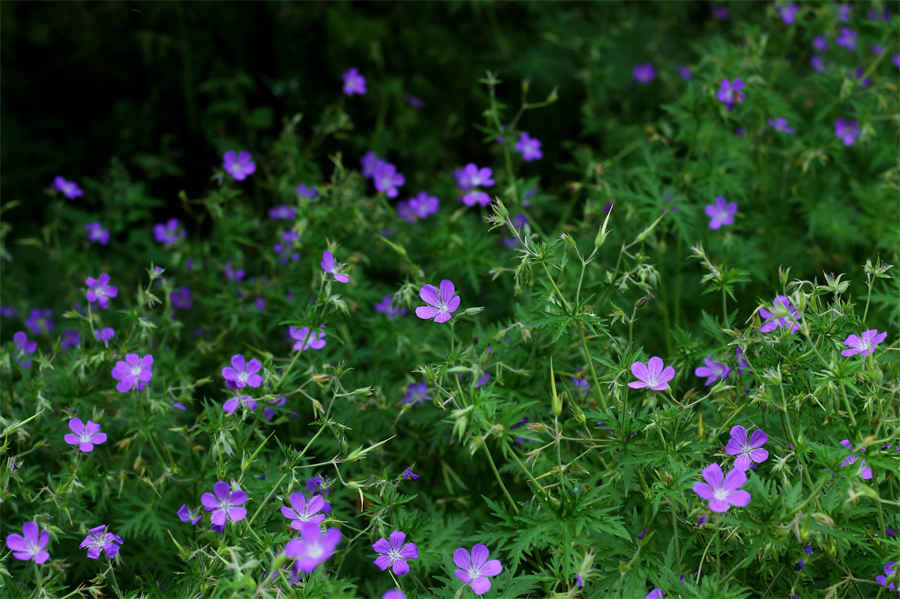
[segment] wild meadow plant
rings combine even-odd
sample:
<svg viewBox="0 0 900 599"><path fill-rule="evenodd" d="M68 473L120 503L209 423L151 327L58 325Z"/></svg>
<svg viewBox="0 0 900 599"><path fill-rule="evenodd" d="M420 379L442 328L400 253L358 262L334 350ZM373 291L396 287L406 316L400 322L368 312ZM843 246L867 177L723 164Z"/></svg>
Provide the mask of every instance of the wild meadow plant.
<svg viewBox="0 0 900 599"><path fill-rule="evenodd" d="M535 101L530 80L521 81L521 97L492 71L471 85L483 104L483 119L464 130L469 154L441 165L398 142L433 125L426 110L447 98L418 99L386 76L384 61L336 70L329 81L331 102L318 123L290 116L267 145L221 139L208 190L162 207L117 159L104 174L48 181L46 219L33 237L3 227L5 271L0 354L0 595L9 597L608 598L888 597L900 592L900 289L894 264L900 259L900 69L897 16L873 3L874 17L857 4L712 5L708 33L690 44L646 45L632 63L608 58L613 41L634 38L641 23L625 17L606 38L558 13L544 22L544 39L570 56L580 91L583 135L554 147L535 133L569 91L554 88ZM52 289L35 284L34 265L53 270ZM599 111L608 101L632 119L614 123ZM377 114L377 143L361 125Z"/></svg>

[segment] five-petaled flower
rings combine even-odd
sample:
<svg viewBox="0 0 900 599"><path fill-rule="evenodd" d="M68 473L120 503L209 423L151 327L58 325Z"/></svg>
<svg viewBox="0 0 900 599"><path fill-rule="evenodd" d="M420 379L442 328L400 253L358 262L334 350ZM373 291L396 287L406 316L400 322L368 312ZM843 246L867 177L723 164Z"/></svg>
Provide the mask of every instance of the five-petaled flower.
<svg viewBox="0 0 900 599"><path fill-rule="evenodd" d="M187 235L177 218L172 218L164 224L160 223L154 225L153 230L154 237L157 242L167 246L172 245Z"/></svg>
<svg viewBox="0 0 900 599"><path fill-rule="evenodd" d="M856 41L858 37L858 33L848 28L841 28L839 36L836 43L841 46L843 46L851 50L856 50Z"/></svg>
<svg viewBox="0 0 900 599"><path fill-rule="evenodd" d="M138 354L128 353L125 357L125 361L118 361L112 371L112 377L119 381L115 389L121 393L125 393L134 388L139 391L143 390L152 377L152 367L154 359L152 355L148 354L141 358Z"/></svg>
<svg viewBox="0 0 900 599"><path fill-rule="evenodd" d="M724 363L713 362L709 353L704 360L705 366L699 367L695 369L695 375L699 377L706 377L705 386L709 386L719 379L726 379L732 370Z"/></svg>
<svg viewBox="0 0 900 599"><path fill-rule="evenodd" d="M766 320L760 329L761 332L768 333L782 327L793 333L800 328L798 322L802 315L791 305L789 299L783 295L777 295L773 300L772 306L760 308L759 313Z"/></svg>
<svg viewBox="0 0 900 599"><path fill-rule="evenodd" d="M230 150L225 152L223 159L223 167L235 180L242 181L249 175L255 173L256 167L251 155L248 151L242 150L236 154L234 150Z"/></svg>
<svg viewBox="0 0 900 599"><path fill-rule="evenodd" d="M51 320L52 312L50 309L32 309L25 323L29 330L34 334L48 333L55 329L55 323Z"/></svg>
<svg viewBox="0 0 900 599"><path fill-rule="evenodd" d="M290 337L297 341L293 346L293 350L301 351L309 349L318 350L326 346L325 335L325 330L320 330L317 332L309 327L289 327L289 333Z"/></svg>
<svg viewBox="0 0 900 599"><path fill-rule="evenodd" d="M90 559L98 559L101 553L101 551L105 553L106 557L111 559L115 557L118 552L123 541L121 537L107 531L107 525L104 524L89 530L89 533L82 542L79 547L88 549L87 556Z"/></svg>
<svg viewBox="0 0 900 599"><path fill-rule="evenodd" d="M18 351L18 365L22 368L28 368L31 364L31 360L26 358L26 356L34 353L37 348L37 341L29 339L24 331L17 331L13 336L13 340L17 347Z"/></svg>
<svg viewBox="0 0 900 599"><path fill-rule="evenodd" d="M409 383L406 393L403 398L403 403L411 403L413 406L421 404L426 399L430 399L430 396L427 392L427 386L425 382L420 382L416 383Z"/></svg>
<svg viewBox="0 0 900 599"><path fill-rule="evenodd" d="M847 357L858 354L865 357L869 355L874 351L874 347L882 342L886 338L887 332L878 333L877 329L870 329L865 331L859 336L851 334L844 340L843 344L849 348L842 351L841 355Z"/></svg>
<svg viewBox="0 0 900 599"><path fill-rule="evenodd" d="M786 6L776 6L776 9L780 14L783 20L787 24L793 24L795 21L796 15L799 10L799 6L793 3Z"/></svg>
<svg viewBox="0 0 900 599"><path fill-rule="evenodd" d="M46 548L49 542L49 533L46 531L40 531L38 525L32 521L26 521L22 527L23 534L21 535L14 533L7 536L6 541L7 546L12 552L13 557L18 560L27 561L33 560L37 564L43 564L50 556Z"/></svg>
<svg viewBox="0 0 900 599"><path fill-rule="evenodd" d="M346 95L352 95L356 94L360 95L364 95L367 91L365 78L360 74L356 68L351 68L342 74L343 84L343 90Z"/></svg>
<svg viewBox="0 0 900 599"><path fill-rule="evenodd" d="M373 181L378 192L384 192L386 196L392 198L397 196L398 192L397 188L405 184L405 178L401 173L397 172L396 166L391 163L384 161L380 161L375 167L373 175Z"/></svg>
<svg viewBox="0 0 900 599"><path fill-rule="evenodd" d="M651 63L644 63L633 66L633 79L638 82L644 84L649 83L655 79L656 75L655 69Z"/></svg>
<svg viewBox="0 0 900 599"><path fill-rule="evenodd" d="M853 145L855 142L859 134L859 126L857 120L846 120L842 118L837 118L834 125L835 135L847 146Z"/></svg>
<svg viewBox="0 0 900 599"><path fill-rule="evenodd" d="M314 187L303 184L299 184L296 188L296 193L302 197L309 199L315 199L319 194L318 190Z"/></svg>
<svg viewBox="0 0 900 599"><path fill-rule="evenodd" d="M693 491L702 498L709 501L709 508L713 511L718 513L727 512L731 506L744 507L749 503L751 496L748 491L738 489L745 484L747 479L745 472L738 469L733 469L724 476L720 465L714 462L703 469L702 474L706 482L698 482L694 484Z"/></svg>
<svg viewBox="0 0 900 599"><path fill-rule="evenodd" d="M218 481L213 488L213 493L206 492L201 495L201 502L206 510L212 512L210 519L214 526L224 526L228 520L235 521L243 520L247 514L247 510L241 506L245 504L248 498L245 492L239 489L231 491L231 486L224 481Z"/></svg>
<svg viewBox="0 0 900 599"><path fill-rule="evenodd" d="M734 215L738 209L736 202L727 202L725 198L721 196L716 196L714 204L706 205L705 210L706 215L710 218L709 229L718 230L721 226L733 224L734 220Z"/></svg>
<svg viewBox="0 0 900 599"><path fill-rule="evenodd" d="M439 290L429 283L422 287L419 294L421 298L429 306L421 306L416 308L416 315L421 319L432 319L437 323L443 323L450 320L452 312L456 311L460 304L460 296L454 295L455 289L453 282L445 279L441 281Z"/></svg>
<svg viewBox="0 0 900 599"><path fill-rule="evenodd" d="M67 180L60 176L56 176L54 180L53 187L64 195L70 200L83 195L83 191L75 182Z"/></svg>
<svg viewBox="0 0 900 599"><path fill-rule="evenodd" d="M739 78L735 78L733 82L727 79L723 79L720 84L720 88L717 94L717 98L726 105L727 110L733 110L736 105L743 102L745 98L745 93L743 92L744 84L743 80Z"/></svg>
<svg viewBox="0 0 900 599"><path fill-rule="evenodd" d="M784 117L778 117L774 119L768 119L768 123L774 130L785 133L789 134L793 134L794 130L788 126L788 120Z"/></svg>
<svg viewBox="0 0 900 599"><path fill-rule="evenodd" d="M79 418L75 417L68 421L68 425L72 433L68 433L64 435L64 440L71 445L78 445L81 452L92 452L95 445L103 444L107 439L106 433L100 432L100 424L89 420L86 424Z"/></svg>
<svg viewBox="0 0 900 599"><path fill-rule="evenodd" d="M374 560L374 564L383 571L390 567L395 575L402 575L408 573L410 568L406 560L415 559L419 557L416 544L411 542L405 543L406 533L396 530L389 535L389 539L381 538L372 545L373 549L379 556Z"/></svg>
<svg viewBox="0 0 900 599"><path fill-rule="evenodd" d="M750 436L748 442L747 431L743 426L737 425L730 430L730 438L726 445L726 454L735 456L734 467L738 470L745 471L751 468L752 463L762 463L768 458L769 452L761 447L769 441L766 433L760 429L755 430Z"/></svg>
<svg viewBox="0 0 900 599"><path fill-rule="evenodd" d="M85 225L85 229L88 233L89 241L105 245L108 243L110 236L109 231L105 230L98 221L94 221Z"/></svg>
<svg viewBox="0 0 900 599"><path fill-rule="evenodd" d="M652 390L665 390L669 389L668 382L675 376L675 369L671 366L664 367L664 362L659 356L653 356L648 360L647 364L636 360L631 366L631 371L638 380L629 382L628 386L635 389L648 387Z"/></svg>
<svg viewBox="0 0 900 599"><path fill-rule="evenodd" d="M296 215L296 210L292 207L282 204L269 210L269 217L274 220L283 219L288 220L293 219Z"/></svg>
<svg viewBox="0 0 900 599"><path fill-rule="evenodd" d="M491 587L491 583L488 577L495 576L503 570L499 559L488 560L490 550L484 545L479 543L472 547L471 554L463 547L458 548L454 551L453 560L458 568L454 573L458 579L464 583L469 584L473 592L477 595L481 595L489 591Z"/></svg>
<svg viewBox="0 0 900 599"><path fill-rule="evenodd" d="M349 275L339 271L338 265L335 260L333 253L329 249L322 253L322 258L320 265L323 271L332 275L337 282L345 283L349 283Z"/></svg>
<svg viewBox="0 0 900 599"><path fill-rule="evenodd" d="M525 161L530 161L540 159L544 156L543 155L540 148L542 144L537 138L530 137L528 133L523 132L515 145L515 149L521 153Z"/></svg>
<svg viewBox="0 0 900 599"><path fill-rule="evenodd" d="M88 302L92 303L96 302L102 310L109 308L109 298L113 298L117 296L117 288L108 284L110 280L108 273L101 273L98 278L90 277L86 278L85 283L88 288L86 295Z"/></svg>
<svg viewBox="0 0 900 599"><path fill-rule="evenodd" d="M248 386L255 388L259 387L262 382L262 377L256 373L260 371L261 367L261 363L256 359L251 359L248 363L242 354L237 354L232 356L231 361L231 366L224 367L221 372L222 375L231 388L239 389Z"/></svg>
<svg viewBox="0 0 900 599"><path fill-rule="evenodd" d="M189 523L192 525L196 525L202 517L202 513L199 509L195 511L191 510L185 503L177 510L177 514L180 520L185 523Z"/></svg>
<svg viewBox="0 0 900 599"><path fill-rule="evenodd" d="M389 318L391 318L405 314L407 310L394 305L393 300L393 296L390 294L386 294L382 299L375 307L376 311L380 312Z"/></svg>
<svg viewBox="0 0 900 599"><path fill-rule="evenodd" d="M310 499L301 493L292 493L289 497L290 508L286 506L281 506L281 511L284 517L291 519L290 526L297 530L302 530L303 525L307 523L317 524L321 522L325 519L325 514L330 510L330 506L320 494L313 495Z"/></svg>
<svg viewBox="0 0 900 599"><path fill-rule="evenodd" d="M336 528L330 528L322 532L318 524L309 522L300 527L301 537L288 541L284 550L286 556L296 560L296 567L301 571L308 574L315 570L318 565L328 560L333 554L341 538L341 532Z"/></svg>
<svg viewBox="0 0 900 599"><path fill-rule="evenodd" d="M115 336L115 330L109 327L103 327L105 328L95 330L94 333L96 339L104 344L104 346L108 348L109 340Z"/></svg>

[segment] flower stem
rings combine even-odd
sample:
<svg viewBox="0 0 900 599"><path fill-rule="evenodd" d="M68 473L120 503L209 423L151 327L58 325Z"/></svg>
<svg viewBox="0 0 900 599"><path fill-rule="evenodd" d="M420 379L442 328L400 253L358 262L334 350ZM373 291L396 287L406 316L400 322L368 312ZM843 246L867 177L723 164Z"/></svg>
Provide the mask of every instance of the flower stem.
<svg viewBox="0 0 900 599"><path fill-rule="evenodd" d="M509 502L515 514L518 514L518 508L514 500L507 489L498 471L486 442L483 442L482 445L494 474L505 496Z"/></svg>

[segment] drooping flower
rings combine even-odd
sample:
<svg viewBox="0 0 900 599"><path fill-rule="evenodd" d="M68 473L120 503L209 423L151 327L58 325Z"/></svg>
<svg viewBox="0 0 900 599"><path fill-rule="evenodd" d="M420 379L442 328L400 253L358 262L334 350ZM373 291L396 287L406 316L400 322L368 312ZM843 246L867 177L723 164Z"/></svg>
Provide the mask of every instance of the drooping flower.
<svg viewBox="0 0 900 599"><path fill-rule="evenodd" d="M320 265L323 271L334 276L335 281L343 283L349 283L349 277L346 273L339 272L334 256L330 250L326 250L322 255L322 259Z"/></svg>
<svg viewBox="0 0 900 599"><path fill-rule="evenodd" d="M489 591L491 587L490 577L498 575L502 570L502 566L499 560L488 560L490 550L484 545L479 543L473 546L470 555L469 551L462 547L455 549L452 559L458 568L454 573L458 579L464 583L469 584L473 592L477 595L481 595Z"/></svg>
<svg viewBox="0 0 900 599"><path fill-rule="evenodd" d="M421 319L432 319L437 323L444 323L451 319L451 313L455 312L459 306L461 301L459 296L455 295L455 287L452 281L444 279L440 283L440 290L429 284L424 285L420 290L419 294L421 298L429 306L421 306L416 308L416 315Z"/></svg>
<svg viewBox="0 0 900 599"><path fill-rule="evenodd" d="M856 41L858 37L858 33L848 28L841 28L839 37L836 42L839 45L847 48L851 50L856 50Z"/></svg>
<svg viewBox="0 0 900 599"><path fill-rule="evenodd" d="M68 421L68 425L72 433L68 433L64 435L64 440L71 445L77 445L82 452L92 452L95 445L103 444L107 439L107 434L100 431L100 425L90 420L84 424L80 418L75 417Z"/></svg>
<svg viewBox="0 0 900 599"><path fill-rule="evenodd" d="M99 559L101 551L110 559L114 558L118 552L123 541L121 537L112 533L107 531L107 525L104 524L89 530L89 533L82 542L79 547L88 549L87 556L90 559Z"/></svg>
<svg viewBox="0 0 900 599"><path fill-rule="evenodd" d="M725 198L721 196L716 196L714 204L706 205L705 210L706 215L710 218L709 229L718 230L721 226L733 224L734 220L734 215L738 209L736 202L727 202Z"/></svg>
<svg viewBox="0 0 900 599"><path fill-rule="evenodd" d="M705 386L709 386L719 379L726 379L732 370L724 363L713 362L709 353L704 360L705 366L699 367L695 369L695 375L699 377L706 377Z"/></svg>
<svg viewBox="0 0 900 599"><path fill-rule="evenodd" d="M228 414L233 413L240 405L248 408L252 411L254 411L258 404L254 398L246 395L231 397L223 403L223 411Z"/></svg>
<svg viewBox="0 0 900 599"><path fill-rule="evenodd" d="M134 353L128 353L125 357L125 361L118 361L112 371L112 377L119 381L115 389L121 393L125 393L134 388L139 391L143 391L146 385L152 379L152 367L154 359L152 355L148 354L142 357Z"/></svg>
<svg viewBox="0 0 900 599"><path fill-rule="evenodd" d="M291 520L290 525L294 529L302 531L303 526L307 523L319 524L325 519L325 515L330 509L330 505L324 500L322 496L317 494L308 499L303 493L292 493L289 497L290 508L286 506L281 506L281 512L283 516Z"/></svg>
<svg viewBox="0 0 900 599"><path fill-rule="evenodd" d="M775 130L781 132L789 134L793 134L794 130L788 126L788 120L784 117L776 117L778 118L768 120L768 124Z"/></svg>
<svg viewBox="0 0 900 599"><path fill-rule="evenodd" d="M675 369L671 366L664 367L664 362L659 356L653 356L648 360L647 364L636 360L631 366L631 372L639 380L629 382L628 386L635 389L648 387L653 390L665 390L669 389L668 382L675 376Z"/></svg>
<svg viewBox="0 0 900 599"><path fill-rule="evenodd" d="M245 504L248 498L245 492L239 489L231 491L231 486L224 481L218 481L213 488L213 493L206 492L201 495L201 502L206 510L212 512L210 516L213 525L224 527L227 521L241 521L247 516L247 510L241 506Z"/></svg>
<svg viewBox="0 0 900 599"><path fill-rule="evenodd" d="M108 348L109 340L115 336L115 332L112 328L108 327L103 327L105 328L95 330L94 333L96 339L104 344L104 346Z"/></svg>
<svg viewBox="0 0 900 599"><path fill-rule="evenodd" d="M726 454L736 456L734 466L738 470L745 471L751 468L751 463L761 463L767 460L769 452L761 447L768 442L768 435L760 429L755 430L750 436L748 442L747 431L743 426L737 425L730 430L731 437L726 445Z"/></svg>
<svg viewBox="0 0 900 599"><path fill-rule="evenodd" d="M646 84L652 82L656 76L656 71L651 63L644 63L633 66L633 79L642 84Z"/></svg>
<svg viewBox="0 0 900 599"><path fill-rule="evenodd" d="M515 149L521 153L525 161L530 161L540 159L544 156L540 148L542 144L538 139L530 137L528 134L523 132L515 145Z"/></svg>
<svg viewBox="0 0 900 599"><path fill-rule="evenodd" d="M84 194L83 191L75 182L67 180L60 176L54 178L53 188L65 195L67 199L71 200Z"/></svg>
<svg viewBox="0 0 900 599"><path fill-rule="evenodd" d="M296 217L296 210L292 207L288 206L284 204L280 204L274 208L270 209L268 214L271 219L276 220L281 219L290 220Z"/></svg>
<svg viewBox="0 0 900 599"><path fill-rule="evenodd" d="M373 549L379 556L374 560L374 564L382 571L390 567L394 575L402 575L408 573L410 569L407 560L415 559L419 557L416 544L411 542L405 543L406 533L396 530L389 535L389 539L381 538L372 545Z"/></svg>
<svg viewBox="0 0 900 599"><path fill-rule="evenodd" d="M887 332L878 333L877 329L870 329L865 331L859 336L851 334L844 340L843 344L849 348L842 351L841 355L847 357L858 354L865 357L871 354L874 350L875 346L881 343L886 338Z"/></svg>
<svg viewBox="0 0 900 599"><path fill-rule="evenodd" d="M16 345L18 350L17 363L22 368L28 368L31 364L31 360L25 357L34 353L37 348L37 341L29 339L24 331L17 331L13 336L13 340Z"/></svg>
<svg viewBox="0 0 900 599"><path fill-rule="evenodd" d="M396 166L389 162L381 161L375 167L373 175L373 181L377 191L384 192L387 197L393 198L397 196L398 192L397 188L405 184L405 178L401 173L397 172Z"/></svg>
<svg viewBox="0 0 900 599"><path fill-rule="evenodd" d="M25 561L29 561L33 560L36 564L43 564L50 556L46 548L49 542L49 533L46 531L41 531L36 523L32 521L26 521L22 527L22 535L14 533L7 536L6 540L6 544L15 559Z"/></svg>
<svg viewBox="0 0 900 599"><path fill-rule="evenodd" d="M720 83L720 88L717 94L717 98L725 104L727 110L733 110L736 105L743 102L745 98L745 93L743 92L744 84L743 79L736 78L732 81L724 78Z"/></svg>
<svg viewBox="0 0 900 599"><path fill-rule="evenodd" d="M90 277L86 278L85 283L88 288L86 295L88 302L92 303L96 302L101 309L107 309L109 306L109 298L117 297L117 287L109 285L110 278L107 273L101 273L98 278Z"/></svg>
<svg viewBox="0 0 900 599"><path fill-rule="evenodd" d="M180 222L176 218L172 218L164 224L160 223L154 225L153 230L154 237L157 242L167 246L174 244L186 236L186 232L181 226Z"/></svg>
<svg viewBox="0 0 900 599"><path fill-rule="evenodd" d="M231 388L239 389L245 386L256 388L260 386L262 382L262 377L257 373L261 368L261 363L255 358L247 362L242 354L234 354L231 359L231 366L227 366L222 369L221 373Z"/></svg>
<svg viewBox="0 0 900 599"><path fill-rule="evenodd" d="M299 351L304 351L308 349L319 350L326 346L325 335L325 331L321 330L317 332L314 330L311 331L310 327L289 327L289 336L298 342L293 345L293 349Z"/></svg>
<svg viewBox="0 0 900 599"><path fill-rule="evenodd" d="M318 190L314 187L303 184L299 184L296 188L296 193L301 196L311 200L316 198L319 194Z"/></svg>
<svg viewBox="0 0 900 599"><path fill-rule="evenodd" d="M423 403L425 399L430 399L430 396L427 392L427 386L425 382L420 382L416 383L409 383L406 393L403 398L403 403L410 403L414 406Z"/></svg>
<svg viewBox="0 0 900 599"><path fill-rule="evenodd" d="M773 300L772 306L768 307L760 308L759 313L766 320L760 329L761 332L768 333L779 328L789 329L790 334L796 332L799 328L798 322L802 315L791 305L789 299L783 295L777 295Z"/></svg>
<svg viewBox="0 0 900 599"><path fill-rule="evenodd" d="M351 68L342 74L343 84L343 90L345 94L349 96L354 94L363 95L367 93L366 82L364 77L360 74L356 68Z"/></svg>
<svg viewBox="0 0 900 599"><path fill-rule="evenodd" d="M740 347L736 347L735 356L736 354L736 368L738 375L742 375L745 369L749 369L749 364L744 356L745 355L743 349Z"/></svg>
<svg viewBox="0 0 900 599"><path fill-rule="evenodd" d="M89 240L95 243L99 243L103 245L107 245L110 237L109 231L105 230L98 221L94 221L85 225L84 227L88 234Z"/></svg>
<svg viewBox="0 0 900 599"><path fill-rule="evenodd" d="M55 329L55 324L52 320L52 311L49 309L32 309L25 323L26 327L30 330L32 334L37 335L43 333L48 333Z"/></svg>
<svg viewBox="0 0 900 599"><path fill-rule="evenodd" d="M236 180L241 181L255 172L256 166L249 151L241 150L236 154L234 150L230 150L225 152L223 159L223 168Z"/></svg>
<svg viewBox="0 0 900 599"><path fill-rule="evenodd" d="M192 525L196 525L202 517L202 513L199 509L196 511L191 510L185 503L179 509L177 513L180 520L185 523L189 523Z"/></svg>
<svg viewBox="0 0 900 599"><path fill-rule="evenodd" d="M307 523L301 527L301 537L288 541L284 550L286 556L296 560L296 565L299 570L308 574L315 570L317 566L326 561L332 556L341 539L341 532L336 528L330 528L322 532L318 524L312 523Z"/></svg>
<svg viewBox="0 0 900 599"><path fill-rule="evenodd" d="M738 489L745 484L747 479L745 472L738 469L733 469L724 476L719 464L713 463L704 468L702 475L706 482L698 482L694 484L693 491L700 497L709 501L709 509L718 513L727 512L731 506L744 507L749 503L751 496L746 490Z"/></svg>
<svg viewBox="0 0 900 599"><path fill-rule="evenodd" d="M389 318L393 318L402 315L406 313L406 308L402 309L394 305L393 300L393 296L390 294L386 294L382 299L375 307L376 311L382 313Z"/></svg>

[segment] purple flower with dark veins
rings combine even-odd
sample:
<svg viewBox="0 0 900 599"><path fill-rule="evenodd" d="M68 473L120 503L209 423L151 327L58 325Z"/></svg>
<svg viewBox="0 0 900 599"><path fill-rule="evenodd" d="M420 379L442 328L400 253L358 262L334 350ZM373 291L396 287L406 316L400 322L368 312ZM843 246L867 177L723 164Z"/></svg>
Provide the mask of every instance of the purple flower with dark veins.
<svg viewBox="0 0 900 599"><path fill-rule="evenodd" d="M847 146L853 145L855 142L859 134L859 126L857 120L846 120L842 118L837 118L834 125L835 135Z"/></svg>
<svg viewBox="0 0 900 599"><path fill-rule="evenodd" d="M87 423L83 423L81 419L76 417L69 420L68 425L72 433L64 434L64 440L71 445L77 445L82 452L92 452L95 445L103 444L107 439L106 433L100 432L100 424L89 420Z"/></svg>
<svg viewBox="0 0 900 599"><path fill-rule="evenodd" d="M705 366L699 367L695 369L695 375L699 377L706 377L705 386L709 386L719 379L725 379L732 370L724 363L713 362L709 353L704 360Z"/></svg>
<svg viewBox="0 0 900 599"><path fill-rule="evenodd" d="M724 476L719 464L713 463L704 468L702 475L706 482L696 482L693 487L694 492L702 498L709 501L709 509L718 513L726 512L732 507L743 507L748 506L751 496L748 491L738 489L745 484L747 479L745 472L738 469L731 470L728 474Z"/></svg>
<svg viewBox="0 0 900 599"><path fill-rule="evenodd" d="M50 556L46 548L49 542L49 533L46 531L41 531L36 523L32 521L26 521L22 527L22 535L14 533L7 536L6 541L6 545L12 553L13 558L23 561L33 561L37 564L41 564L47 561Z"/></svg>
<svg viewBox="0 0 900 599"><path fill-rule="evenodd" d="M372 545L373 549L379 556L374 560L374 564L383 572L390 567L394 575L402 575L408 573L410 569L407 560L417 559L419 557L416 544L411 542L405 543L406 533L396 530L389 535L389 539L381 538Z"/></svg>
<svg viewBox="0 0 900 599"><path fill-rule="evenodd" d="M748 442L747 431L742 425L733 426L730 432L731 437L726 446L726 454L736 456L734 466L738 470L745 471L751 468L752 463L761 463L767 460L769 452L761 447L769 441L766 433L760 429L753 431Z"/></svg>
<svg viewBox="0 0 900 599"><path fill-rule="evenodd" d="M720 84L720 88L717 94L717 98L725 104L727 110L733 110L736 105L743 102L745 98L745 93L743 92L744 84L743 79L736 78L732 81L723 78Z"/></svg>
<svg viewBox="0 0 900 599"><path fill-rule="evenodd" d="M88 233L89 240L95 243L99 243L106 246L110 237L109 231L105 230L98 221L94 221L85 225L85 229Z"/></svg>
<svg viewBox="0 0 900 599"><path fill-rule="evenodd" d="M83 195L83 191L75 182L67 180L60 176L54 178L53 188L60 192L70 200Z"/></svg>
<svg viewBox="0 0 900 599"><path fill-rule="evenodd" d="M82 542L79 547L88 549L87 556L90 559L99 559L101 552L105 553L106 557L111 559L116 556L123 541L121 537L112 533L107 531L107 525L104 524L89 530L89 533Z"/></svg>
<svg viewBox="0 0 900 599"><path fill-rule="evenodd" d="M245 504L248 498L245 492L239 489L231 491L231 486L223 481L218 481L213 488L213 493L206 492L202 494L201 501L205 509L211 512L211 521L213 525L224 527L227 521L241 521L247 516L247 510L241 506Z"/></svg>
<svg viewBox="0 0 900 599"><path fill-rule="evenodd" d="M231 150L224 153L223 162L223 168L236 180L241 181L251 174L255 172L256 166L252 159L251 155L248 151L242 150L235 154L235 151Z"/></svg>

